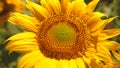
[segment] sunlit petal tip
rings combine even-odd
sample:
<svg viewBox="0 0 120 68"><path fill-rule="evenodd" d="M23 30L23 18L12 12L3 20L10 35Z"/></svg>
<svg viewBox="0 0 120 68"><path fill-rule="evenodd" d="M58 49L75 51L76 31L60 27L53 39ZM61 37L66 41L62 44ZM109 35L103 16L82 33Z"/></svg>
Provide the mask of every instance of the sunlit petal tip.
<svg viewBox="0 0 120 68"><path fill-rule="evenodd" d="M42 18L43 19L44 18L48 18L50 15L48 11L46 10L47 9L42 6L33 2L29 0L27 0L28 6L28 8L33 14L34 15L39 19Z"/></svg>
<svg viewBox="0 0 120 68"><path fill-rule="evenodd" d="M14 18L14 16L13 16L9 18L8 21L13 24L15 24L15 22L13 22Z"/></svg>
<svg viewBox="0 0 120 68"><path fill-rule="evenodd" d="M100 0L92 0L87 6L86 8L87 12L88 13L89 13L93 12L95 8L99 1Z"/></svg>
<svg viewBox="0 0 120 68"><path fill-rule="evenodd" d="M113 28L115 29L110 29L104 30L100 33L98 37L100 38L98 39L99 41L106 40L113 37L120 35L120 28Z"/></svg>
<svg viewBox="0 0 120 68"><path fill-rule="evenodd" d="M36 36L36 34L32 32L22 32L24 33L20 33L13 36L7 39L6 41L13 40L17 40L24 39L35 38Z"/></svg>
<svg viewBox="0 0 120 68"><path fill-rule="evenodd" d="M93 15L97 15L99 17L103 17L104 16L108 18L108 15L100 12L93 12Z"/></svg>
<svg viewBox="0 0 120 68"><path fill-rule="evenodd" d="M120 62L120 54L114 51L112 51L113 54L115 58L117 58Z"/></svg>
<svg viewBox="0 0 120 68"><path fill-rule="evenodd" d="M120 43L114 41L106 40L104 41L102 41L98 42L98 45L102 46L108 49L108 50L115 51L120 49Z"/></svg>
<svg viewBox="0 0 120 68"><path fill-rule="evenodd" d="M106 22L105 23L106 25L112 21L116 18L120 17L119 16L116 16L109 18L105 20L102 20Z"/></svg>
<svg viewBox="0 0 120 68"><path fill-rule="evenodd" d="M21 26L22 28L32 32L37 32L38 27L37 26L41 24L37 22L39 22L39 21L35 19L35 18L28 15L17 13L15 13L14 16L10 17L8 21L14 24L15 23L17 25ZM33 24L33 22L34 22L34 23Z"/></svg>

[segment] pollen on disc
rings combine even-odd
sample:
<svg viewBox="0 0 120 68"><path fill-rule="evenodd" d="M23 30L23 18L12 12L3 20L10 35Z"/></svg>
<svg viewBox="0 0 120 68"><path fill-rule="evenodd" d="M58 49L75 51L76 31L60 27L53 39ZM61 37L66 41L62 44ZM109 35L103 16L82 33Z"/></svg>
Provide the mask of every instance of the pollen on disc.
<svg viewBox="0 0 120 68"><path fill-rule="evenodd" d="M58 44L56 43L61 44L66 44L64 43L69 44L73 44L75 42L76 36L76 32L74 28L70 25L66 23L57 23L59 24L51 25L53 26L49 29L47 34L49 39L55 43Z"/></svg>

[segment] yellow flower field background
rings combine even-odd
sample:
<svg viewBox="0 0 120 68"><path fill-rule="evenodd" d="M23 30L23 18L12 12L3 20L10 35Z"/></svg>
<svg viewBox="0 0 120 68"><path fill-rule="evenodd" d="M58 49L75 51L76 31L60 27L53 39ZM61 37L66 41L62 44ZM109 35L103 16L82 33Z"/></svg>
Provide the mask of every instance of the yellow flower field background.
<svg viewBox="0 0 120 68"><path fill-rule="evenodd" d="M16 66L18 61L17 61L20 55L20 54L13 52L10 54L9 55L7 50L5 50L6 44L4 41L10 37L16 34L25 31L19 27L20 26L14 25L12 24L7 21L7 20L9 17L10 14L11 16L13 12L19 12L28 14L32 14L24 7L26 6L22 5L23 6L22 9L19 10L21 11L17 11L19 8L20 7L21 9L21 6L17 6L17 10L13 11L10 11L5 15L2 14L6 12L4 11L2 12L3 9L2 4L3 6L2 1L4 0L0 0L0 68L16 68ZM119 18L120 14L120 0L100 0L100 1L97 6L95 10L96 11L98 11L104 13L110 17L117 16L119 17L117 18L116 19L111 22L113 23L108 24L106 27L106 29L111 28L120 28L120 16ZM110 40L113 40L120 43L120 36L116 36L118 37L111 38ZM37 0L31 0L38 3L40 2ZM85 0L87 4L90 0ZM23 0L20 1L23 3L25 3L25 1ZM10 7L8 8L7 6L8 9L12 7ZM15 2L18 3L20 2ZM115 61L114 57L113 58ZM103 18L104 20L104 17Z"/></svg>

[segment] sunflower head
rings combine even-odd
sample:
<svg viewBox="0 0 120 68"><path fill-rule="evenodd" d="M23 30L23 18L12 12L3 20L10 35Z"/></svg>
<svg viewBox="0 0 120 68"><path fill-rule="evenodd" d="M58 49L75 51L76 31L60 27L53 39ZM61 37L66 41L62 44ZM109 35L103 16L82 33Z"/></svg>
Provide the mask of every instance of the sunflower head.
<svg viewBox="0 0 120 68"><path fill-rule="evenodd" d="M75 18L71 16L59 15L55 16L53 16L47 19L42 22L43 24L39 27L37 38L39 46L42 52L47 56L51 57L51 58L53 57L57 59L63 58L61 59L67 59L76 58L78 56L82 56L77 53L81 52L79 53L84 54L84 50L90 45L88 45L90 42L90 35L88 29L87 31L87 27L83 21L79 19Z"/></svg>
<svg viewBox="0 0 120 68"><path fill-rule="evenodd" d="M102 68L107 67L105 68L110 68L114 67L114 64L111 64L114 62L111 57L111 55L109 51L113 51L113 52L119 49L120 49L120 46L117 46L119 43L108 40L106 39L116 36L120 34L120 29L112 29L104 30L105 26L110 22L116 17L109 18L104 20L100 18L104 16L108 17L104 14L99 12L94 12L94 10L99 0L93 0L89 3L87 4L82 0L71 0L73 1L67 0L40 0L40 4L37 4L29 0L25 0L27 1L27 7L31 12L33 15L31 16L23 14L18 13L14 13L14 16L10 17L9 21L20 26L26 30L28 32L24 32L11 37L7 40L11 40L6 48L10 50L10 54L12 51L25 53L25 54L21 59L19 62L18 67L21 68L26 67L24 68L29 68L33 67L38 68L44 67L42 68ZM120 55L115 53L113 54L117 57ZM32 61L30 60L33 59Z"/></svg>

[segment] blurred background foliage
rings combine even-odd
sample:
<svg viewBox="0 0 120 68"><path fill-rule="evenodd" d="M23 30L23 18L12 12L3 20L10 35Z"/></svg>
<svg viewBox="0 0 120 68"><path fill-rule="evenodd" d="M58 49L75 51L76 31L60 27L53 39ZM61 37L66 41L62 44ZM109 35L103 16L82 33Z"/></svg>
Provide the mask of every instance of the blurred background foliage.
<svg viewBox="0 0 120 68"><path fill-rule="evenodd" d="M14 52L9 55L8 53L9 52L5 50L6 43L5 45L4 41L11 36L24 31L24 30L17 26L10 23L6 20L7 21L2 22L2 25L0 25L0 68L16 68L17 61L19 56L21 56L17 53L14 53ZM120 0L100 0L99 5L98 3L96 10L94 11L99 11L106 14L110 17L115 16L120 16ZM120 28L120 19L119 17L113 21L111 22L113 23L108 24L106 28L106 29L109 28ZM117 37L110 39L118 42L120 42L120 36L117 36ZM27 9L23 9L24 13L28 13L29 14L28 10ZM39 3L39 0L31 0L38 3ZM85 0L87 4L90 0Z"/></svg>

